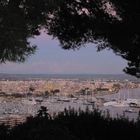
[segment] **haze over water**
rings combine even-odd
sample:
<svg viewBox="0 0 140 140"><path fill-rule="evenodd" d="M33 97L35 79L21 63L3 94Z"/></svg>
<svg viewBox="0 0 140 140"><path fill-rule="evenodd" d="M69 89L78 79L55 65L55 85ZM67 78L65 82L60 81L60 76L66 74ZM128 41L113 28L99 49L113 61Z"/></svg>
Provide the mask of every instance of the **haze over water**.
<svg viewBox="0 0 140 140"><path fill-rule="evenodd" d="M2 79L11 80L21 80L36 79L77 79L81 80L79 79L88 80L125 80L140 81L140 79L138 79L129 75L121 74L116 74L118 75L112 74L7 74L1 73L0 76L1 81Z"/></svg>

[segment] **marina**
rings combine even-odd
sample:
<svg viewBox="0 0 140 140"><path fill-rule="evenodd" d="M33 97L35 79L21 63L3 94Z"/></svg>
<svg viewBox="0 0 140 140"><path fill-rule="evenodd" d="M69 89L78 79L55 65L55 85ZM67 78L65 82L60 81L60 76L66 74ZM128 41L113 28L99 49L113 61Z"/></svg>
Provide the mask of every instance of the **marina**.
<svg viewBox="0 0 140 140"><path fill-rule="evenodd" d="M109 95L101 96L102 97L96 96L76 96L72 97L62 96L52 96L44 98L42 97L37 97L21 98L9 99L2 97L0 97L0 122L3 122L3 118L4 118L11 115L18 115L24 118L31 115L36 115L41 106L44 106L48 108L49 113L53 115L55 113L57 113L64 110L65 108L70 109L68 108L73 108L78 111L79 107L82 110L86 110L87 107L91 110L96 107L103 111L109 111L111 117L115 117L119 115L125 114L128 118L132 119L136 119L138 117L138 113L140 109L139 104L140 106L140 89L138 88L136 89L129 89L129 98L124 100L124 94L127 95L128 91L128 89L121 89L119 93ZM117 97L119 96L120 98Z"/></svg>

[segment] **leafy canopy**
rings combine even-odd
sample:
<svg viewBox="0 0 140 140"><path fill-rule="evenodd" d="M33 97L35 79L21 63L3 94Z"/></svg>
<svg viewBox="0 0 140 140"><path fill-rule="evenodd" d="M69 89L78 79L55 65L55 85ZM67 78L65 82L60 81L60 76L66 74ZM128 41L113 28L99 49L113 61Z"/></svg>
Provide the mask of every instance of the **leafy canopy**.
<svg viewBox="0 0 140 140"><path fill-rule="evenodd" d="M46 33L56 38L60 41L62 48L67 49L74 49L79 48L87 43L94 43L99 51L106 48L113 50L115 54L119 55L128 61L128 66L124 70L125 72L140 78L140 27L139 29L140 21L140 14L139 1L137 0L129 1L131 0L66 0L0 0L0 34L1 32L0 41L0 62L11 61L24 61L26 57L35 52L36 46L31 46L28 40L30 38L40 34L40 29L45 29Z"/></svg>

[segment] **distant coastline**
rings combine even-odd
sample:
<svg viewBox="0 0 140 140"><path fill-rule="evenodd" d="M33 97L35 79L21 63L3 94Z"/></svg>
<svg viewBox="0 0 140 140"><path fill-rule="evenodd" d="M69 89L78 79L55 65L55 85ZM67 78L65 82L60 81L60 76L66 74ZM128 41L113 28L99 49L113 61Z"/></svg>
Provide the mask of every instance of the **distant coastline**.
<svg viewBox="0 0 140 140"><path fill-rule="evenodd" d="M28 80L43 79L43 80L48 79L71 79L88 80L124 80L139 81L140 83L140 79L138 79L134 77L124 74L12 74L0 73L0 80L5 80L3 79L8 80Z"/></svg>

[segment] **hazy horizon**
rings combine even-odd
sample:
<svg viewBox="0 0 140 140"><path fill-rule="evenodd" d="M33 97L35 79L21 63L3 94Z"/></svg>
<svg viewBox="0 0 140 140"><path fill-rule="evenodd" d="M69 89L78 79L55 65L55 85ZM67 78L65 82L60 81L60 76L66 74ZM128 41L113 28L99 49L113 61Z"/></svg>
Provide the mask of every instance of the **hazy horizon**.
<svg viewBox="0 0 140 140"><path fill-rule="evenodd" d="M129 76L133 77L133 76L123 73L107 74L109 73L9 73L11 72L7 73L1 73L0 71L0 74L8 74L6 75L10 74L13 75L11 74L16 75L122 75Z"/></svg>
<svg viewBox="0 0 140 140"><path fill-rule="evenodd" d="M129 75L123 74L5 74L0 73L0 80L31 80L38 79L42 80L51 79L77 79L81 80L79 79L88 80L126 80L126 79L134 81L138 81L140 80L135 77Z"/></svg>
<svg viewBox="0 0 140 140"><path fill-rule="evenodd" d="M113 50L104 50L100 52L97 52L97 47L96 49L95 44L88 44L84 47L82 47L78 50L65 50L60 47L59 44L58 40L52 40L52 37L44 34L43 34L39 36L34 38L35 39L30 39L31 44L34 44L38 46L38 49L35 54L31 55L24 63L17 63L7 62L4 64L0 64L0 73L23 74L41 74L39 73L46 74L97 74L124 74L123 70L126 66L126 60L123 59L119 56L115 55L112 51Z"/></svg>

